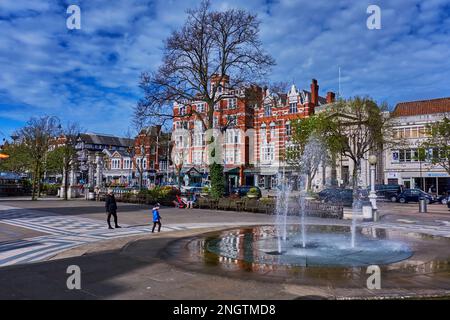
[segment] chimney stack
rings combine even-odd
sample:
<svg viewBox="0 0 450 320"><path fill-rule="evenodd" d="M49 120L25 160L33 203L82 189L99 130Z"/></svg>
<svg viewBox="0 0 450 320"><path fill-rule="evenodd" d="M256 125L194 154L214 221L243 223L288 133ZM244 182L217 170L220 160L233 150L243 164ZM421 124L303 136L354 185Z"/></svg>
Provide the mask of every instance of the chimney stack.
<svg viewBox="0 0 450 320"><path fill-rule="evenodd" d="M311 101L314 106L318 106L319 87L316 79L312 79L311 88Z"/></svg>
<svg viewBox="0 0 450 320"><path fill-rule="evenodd" d="M326 100L327 104L332 103L335 101L335 93L330 91L331 92L327 92Z"/></svg>

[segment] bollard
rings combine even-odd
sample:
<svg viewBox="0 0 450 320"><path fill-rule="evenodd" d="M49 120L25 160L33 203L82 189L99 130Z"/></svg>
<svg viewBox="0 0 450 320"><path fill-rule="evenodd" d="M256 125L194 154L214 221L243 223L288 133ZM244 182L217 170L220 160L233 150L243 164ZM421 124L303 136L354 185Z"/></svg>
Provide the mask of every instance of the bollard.
<svg viewBox="0 0 450 320"><path fill-rule="evenodd" d="M419 213L427 213L427 204L426 199L422 198L419 201Z"/></svg>
<svg viewBox="0 0 450 320"><path fill-rule="evenodd" d="M371 205L367 205L369 206L363 206L363 221L373 221L373 210Z"/></svg>
<svg viewBox="0 0 450 320"><path fill-rule="evenodd" d="M373 220L374 222L378 222L379 220L379 214L378 210L374 209L373 212Z"/></svg>

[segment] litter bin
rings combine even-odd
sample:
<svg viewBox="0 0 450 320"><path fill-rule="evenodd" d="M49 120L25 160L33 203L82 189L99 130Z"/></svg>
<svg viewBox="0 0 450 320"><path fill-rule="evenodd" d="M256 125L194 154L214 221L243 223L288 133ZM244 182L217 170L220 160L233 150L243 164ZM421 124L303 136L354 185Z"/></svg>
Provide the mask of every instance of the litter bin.
<svg viewBox="0 0 450 320"><path fill-rule="evenodd" d="M419 213L427 213L427 202L425 198L420 198L419 201Z"/></svg>

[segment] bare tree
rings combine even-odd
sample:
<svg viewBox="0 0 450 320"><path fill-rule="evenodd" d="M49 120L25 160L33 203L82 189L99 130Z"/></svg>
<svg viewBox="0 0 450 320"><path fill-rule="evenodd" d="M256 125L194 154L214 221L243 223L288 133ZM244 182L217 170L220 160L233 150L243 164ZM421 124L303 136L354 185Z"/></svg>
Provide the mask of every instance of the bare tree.
<svg viewBox="0 0 450 320"><path fill-rule="evenodd" d="M46 116L38 118L32 118L28 121L26 126L18 131L17 134L29 151L32 168L32 200L36 200L38 192L41 188L41 179L42 169L45 164L45 158L49 151L50 143L53 138L58 135L61 127L60 124L59 119L55 117Z"/></svg>
<svg viewBox="0 0 450 320"><path fill-rule="evenodd" d="M190 107L186 113L177 117L187 117L194 115L201 121L205 129L213 129L213 119L214 107L222 98L225 80L230 82L226 85L231 88L251 88L250 84L264 78L275 63L273 58L263 51L259 37L259 22L256 15L240 10L215 11L211 10L209 1L203 1L198 9L187 11L188 16L184 25L180 30L174 31L165 42L162 64L156 72L142 73L140 85L144 92L145 96L138 104L135 109L135 121L141 124L152 122L160 123L164 120L173 118L173 103L184 105L194 101L201 101L206 103L208 107L205 113L201 113ZM211 85L211 78L215 78L216 85Z"/></svg>

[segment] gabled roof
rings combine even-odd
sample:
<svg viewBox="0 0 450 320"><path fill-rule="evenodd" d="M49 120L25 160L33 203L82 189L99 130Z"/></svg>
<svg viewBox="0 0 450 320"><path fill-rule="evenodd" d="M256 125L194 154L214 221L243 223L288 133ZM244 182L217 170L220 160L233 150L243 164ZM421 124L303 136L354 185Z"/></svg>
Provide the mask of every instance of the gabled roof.
<svg viewBox="0 0 450 320"><path fill-rule="evenodd" d="M122 147L129 147L134 145L134 141L133 139L123 138L115 136L103 135L99 134L88 133L84 134L80 134L80 135L79 139L84 142L88 144L106 145Z"/></svg>
<svg viewBox="0 0 450 320"><path fill-rule="evenodd" d="M442 113L450 113L450 97L446 97L444 98L439 98L435 99L414 101L406 102L402 102L397 104L392 114L395 117L420 115Z"/></svg>

